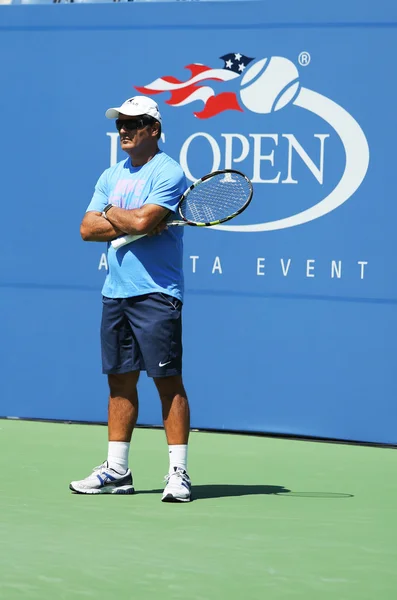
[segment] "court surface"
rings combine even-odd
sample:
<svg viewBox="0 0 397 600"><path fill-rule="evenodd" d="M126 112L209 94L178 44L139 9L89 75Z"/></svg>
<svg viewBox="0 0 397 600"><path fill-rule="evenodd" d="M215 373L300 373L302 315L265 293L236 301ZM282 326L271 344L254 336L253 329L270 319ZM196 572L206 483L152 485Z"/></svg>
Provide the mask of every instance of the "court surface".
<svg viewBox="0 0 397 600"><path fill-rule="evenodd" d="M134 496L76 496L67 489L70 480L83 477L107 457L106 427L0 420L1 453L0 536L0 598L5 600L24 599L40 600L105 599L218 600L222 599L311 600L396 600L397 588L397 450L391 449L196 432L191 435L189 469L196 499L190 504L164 504L159 501L168 459L163 431L139 429L134 434L130 457L138 493Z"/></svg>

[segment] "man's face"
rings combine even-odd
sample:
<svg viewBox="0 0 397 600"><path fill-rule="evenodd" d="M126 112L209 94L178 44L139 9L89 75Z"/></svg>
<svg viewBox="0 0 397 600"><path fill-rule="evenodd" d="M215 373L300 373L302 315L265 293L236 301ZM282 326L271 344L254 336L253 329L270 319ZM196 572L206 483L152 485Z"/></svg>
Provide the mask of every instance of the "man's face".
<svg viewBox="0 0 397 600"><path fill-rule="evenodd" d="M148 150L157 142L156 131L152 125L143 125L141 120L144 116L131 117L120 113L119 117L116 121L116 125L119 131L121 148L128 153L136 153L145 152L146 148ZM125 125L122 124L124 120Z"/></svg>

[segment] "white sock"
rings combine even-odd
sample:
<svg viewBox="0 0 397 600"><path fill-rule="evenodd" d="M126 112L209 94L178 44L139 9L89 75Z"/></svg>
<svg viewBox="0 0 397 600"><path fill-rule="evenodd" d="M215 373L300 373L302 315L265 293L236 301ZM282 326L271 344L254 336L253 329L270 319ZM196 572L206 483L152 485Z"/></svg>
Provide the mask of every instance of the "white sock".
<svg viewBox="0 0 397 600"><path fill-rule="evenodd" d="M130 444L129 442L115 442L109 441L108 446L108 458L107 458L109 467L113 469L119 473L123 474L127 471L128 467L128 459Z"/></svg>
<svg viewBox="0 0 397 600"><path fill-rule="evenodd" d="M169 445L169 473L173 472L175 467L183 469L187 472L187 455L188 445Z"/></svg>

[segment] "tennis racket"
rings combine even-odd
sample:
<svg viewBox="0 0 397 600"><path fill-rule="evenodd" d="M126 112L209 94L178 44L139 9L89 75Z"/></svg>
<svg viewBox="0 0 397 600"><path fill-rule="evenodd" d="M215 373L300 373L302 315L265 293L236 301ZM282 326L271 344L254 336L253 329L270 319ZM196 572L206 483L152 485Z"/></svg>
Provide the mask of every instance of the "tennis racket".
<svg viewBox="0 0 397 600"><path fill-rule="evenodd" d="M230 220L243 212L250 204L253 194L253 187L251 181L242 173L236 170L226 169L219 171L215 171L206 175L191 185L184 193L179 202L177 210L180 219L171 218L167 223L168 226L187 226L210 227ZM117 238L111 242L112 247L117 249L146 235L127 235Z"/></svg>

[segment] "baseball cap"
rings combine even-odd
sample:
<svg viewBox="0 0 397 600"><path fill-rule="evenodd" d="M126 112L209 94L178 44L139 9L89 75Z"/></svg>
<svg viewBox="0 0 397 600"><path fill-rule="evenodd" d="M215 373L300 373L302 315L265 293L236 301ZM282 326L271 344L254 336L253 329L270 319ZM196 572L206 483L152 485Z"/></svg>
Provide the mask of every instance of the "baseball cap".
<svg viewBox="0 0 397 600"><path fill-rule="evenodd" d="M126 100L120 107L109 108L104 115L109 119L113 119L118 118L120 113L130 116L149 115L161 123L162 120L157 103L149 97L145 96L136 96Z"/></svg>

